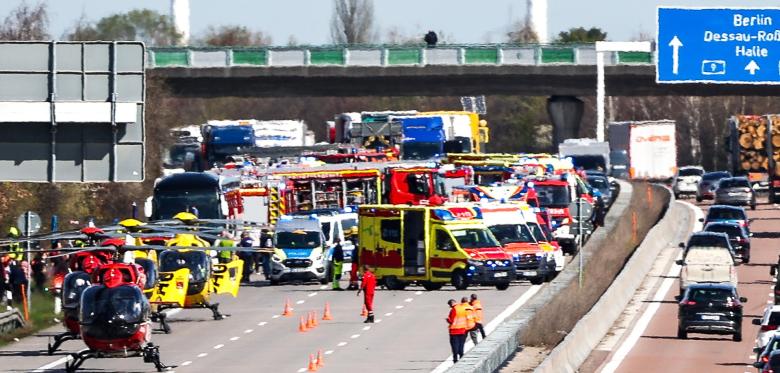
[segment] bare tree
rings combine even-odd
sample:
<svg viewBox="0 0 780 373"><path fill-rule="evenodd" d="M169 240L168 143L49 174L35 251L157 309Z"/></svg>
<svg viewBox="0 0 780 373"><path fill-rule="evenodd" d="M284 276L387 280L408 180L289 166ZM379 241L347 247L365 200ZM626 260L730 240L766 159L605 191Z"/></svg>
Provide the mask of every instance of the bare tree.
<svg viewBox="0 0 780 373"><path fill-rule="evenodd" d="M527 23L520 21L516 21L510 28L510 30L507 35L508 42L521 44L524 43L537 43L539 39L538 37L531 27L527 25Z"/></svg>
<svg viewBox="0 0 780 373"><path fill-rule="evenodd" d="M374 23L374 13L373 0L334 0L334 6L333 15L331 23L331 35L333 43L342 44L354 44L369 43L373 41L375 36Z"/></svg>
<svg viewBox="0 0 780 373"><path fill-rule="evenodd" d="M222 26L218 28L211 26L207 30L205 35L200 42L203 44L211 46L261 46L270 45L272 42L271 36L265 34L261 31L253 32L245 26L233 25L228 26Z"/></svg>
<svg viewBox="0 0 780 373"><path fill-rule="evenodd" d="M40 3L34 6L30 6L24 1L8 15L0 25L0 40L44 40L49 39L48 28L49 21L46 3Z"/></svg>

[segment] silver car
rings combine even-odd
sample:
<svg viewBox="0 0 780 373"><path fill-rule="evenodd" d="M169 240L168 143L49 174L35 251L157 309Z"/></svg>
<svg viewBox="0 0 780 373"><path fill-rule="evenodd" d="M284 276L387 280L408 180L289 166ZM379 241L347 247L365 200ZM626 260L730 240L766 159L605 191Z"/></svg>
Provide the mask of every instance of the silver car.
<svg viewBox="0 0 780 373"><path fill-rule="evenodd" d="M747 177L734 177L721 179L715 192L715 204L734 205L745 206L749 205L753 211L756 209L756 196Z"/></svg>
<svg viewBox="0 0 780 373"><path fill-rule="evenodd" d="M709 172L704 174L698 184L696 195L696 201L700 202L705 199L709 199L710 200L714 199L715 194L715 190L717 189L718 182L722 179L731 177L730 173L726 171L716 171L714 172Z"/></svg>
<svg viewBox="0 0 780 373"><path fill-rule="evenodd" d="M699 166L684 166L679 168L673 180L672 187L675 197L678 198L683 195L688 196L695 196L697 193L697 187L702 178L704 171L703 167Z"/></svg>

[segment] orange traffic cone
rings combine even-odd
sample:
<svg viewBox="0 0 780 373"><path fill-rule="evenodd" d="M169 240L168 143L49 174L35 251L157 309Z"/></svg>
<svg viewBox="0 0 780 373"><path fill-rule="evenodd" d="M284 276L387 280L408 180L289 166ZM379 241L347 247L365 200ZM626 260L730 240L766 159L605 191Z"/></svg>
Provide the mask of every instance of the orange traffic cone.
<svg viewBox="0 0 780 373"><path fill-rule="evenodd" d="M333 319L331 313L330 309L329 304L327 301L326 303L322 320L327 320L325 321L331 320Z"/></svg>
<svg viewBox="0 0 780 373"><path fill-rule="evenodd" d="M312 320L313 324L315 327L319 326L318 319L316 311L312 311Z"/></svg>
<svg viewBox="0 0 780 373"><path fill-rule="evenodd" d="M314 319L312 312L309 312L308 317L307 323L306 325L308 329L312 329L315 328Z"/></svg>
<svg viewBox="0 0 780 373"><path fill-rule="evenodd" d="M309 329L308 328L303 316L301 316L299 326L299 332L305 332Z"/></svg>
<svg viewBox="0 0 780 373"><path fill-rule="evenodd" d="M318 368L322 368L324 365L324 360L322 352L322 350L318 350L317 359L317 366Z"/></svg>
<svg viewBox="0 0 780 373"><path fill-rule="evenodd" d="M368 312L366 307L365 304L364 304L362 308L362 311L360 315L364 317L368 316Z"/></svg>
<svg viewBox="0 0 780 373"><path fill-rule="evenodd" d="M284 310L282 314L283 316L288 317L293 315L290 305L289 297L288 299L287 297L285 304Z"/></svg>
<svg viewBox="0 0 780 373"><path fill-rule="evenodd" d="M308 366L308 371L311 372L317 371L318 367L313 354L310 354L310 358Z"/></svg>

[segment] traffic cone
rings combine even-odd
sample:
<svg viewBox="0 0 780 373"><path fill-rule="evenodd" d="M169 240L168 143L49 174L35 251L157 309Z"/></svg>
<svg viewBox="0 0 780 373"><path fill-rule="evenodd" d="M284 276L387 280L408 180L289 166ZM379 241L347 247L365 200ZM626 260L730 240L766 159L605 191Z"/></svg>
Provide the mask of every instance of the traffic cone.
<svg viewBox="0 0 780 373"><path fill-rule="evenodd" d="M314 321L313 313L309 312L308 317L307 325L306 325L308 329L312 329L315 328Z"/></svg>
<svg viewBox="0 0 780 373"><path fill-rule="evenodd" d="M326 302L325 308L322 320L328 321L333 319L331 313L329 305L329 302Z"/></svg>
<svg viewBox="0 0 780 373"><path fill-rule="evenodd" d="M289 298L287 298L285 303L284 312L283 310L282 316L288 317L293 315L290 305L290 303Z"/></svg>
<svg viewBox="0 0 780 373"><path fill-rule="evenodd" d="M319 326L318 319L316 311L312 311L312 320L314 327L318 327Z"/></svg>
<svg viewBox="0 0 780 373"><path fill-rule="evenodd" d="M299 332L305 332L309 329L308 328L303 316L301 316L299 326Z"/></svg>
<svg viewBox="0 0 780 373"><path fill-rule="evenodd" d="M324 365L324 360L322 352L322 350L318 350L317 359L317 366L318 368L322 368Z"/></svg>
<svg viewBox="0 0 780 373"><path fill-rule="evenodd" d="M311 372L317 371L318 367L313 354L310 354L310 358L308 366L308 371Z"/></svg>
<svg viewBox="0 0 780 373"><path fill-rule="evenodd" d="M367 317L368 316L368 312L366 307L365 304L364 304L362 308L362 311L360 315L364 317Z"/></svg>

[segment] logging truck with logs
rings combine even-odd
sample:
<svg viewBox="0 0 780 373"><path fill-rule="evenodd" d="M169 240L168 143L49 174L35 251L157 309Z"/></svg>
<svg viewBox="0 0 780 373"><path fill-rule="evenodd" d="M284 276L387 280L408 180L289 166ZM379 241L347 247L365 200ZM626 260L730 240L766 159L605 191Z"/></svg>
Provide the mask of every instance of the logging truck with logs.
<svg viewBox="0 0 780 373"><path fill-rule="evenodd" d="M780 199L780 171L776 165L780 158L780 115L738 115L730 117L729 122L730 135L727 144L730 155L730 166L732 174L748 177L754 190L769 190L769 203L777 203Z"/></svg>

